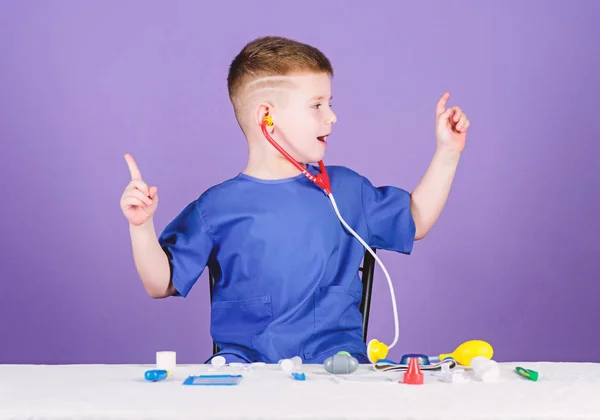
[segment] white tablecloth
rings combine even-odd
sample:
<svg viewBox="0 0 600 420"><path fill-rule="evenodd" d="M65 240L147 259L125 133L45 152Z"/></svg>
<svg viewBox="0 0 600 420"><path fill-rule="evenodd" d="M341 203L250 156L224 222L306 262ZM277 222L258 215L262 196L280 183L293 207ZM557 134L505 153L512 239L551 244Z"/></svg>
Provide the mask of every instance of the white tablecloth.
<svg viewBox="0 0 600 420"><path fill-rule="evenodd" d="M250 371L227 368L224 373L241 373L245 376L239 385L214 387L181 385L187 376L209 373L210 365L179 365L171 378L165 381L153 383L144 380L144 371L152 366L116 365L64 365L58 366L0 365L0 419L296 419L506 419L600 419L600 364L570 363L517 363L501 364L502 376L498 383L471 382L451 384L442 382L427 372L424 385L408 385L395 382L366 382L382 379L382 375L365 365L344 380L335 380L318 365L304 365L307 381L295 381L273 365L257 367ZM517 364L540 372L539 382L527 381L512 371ZM401 374L395 374L391 378L401 378Z"/></svg>

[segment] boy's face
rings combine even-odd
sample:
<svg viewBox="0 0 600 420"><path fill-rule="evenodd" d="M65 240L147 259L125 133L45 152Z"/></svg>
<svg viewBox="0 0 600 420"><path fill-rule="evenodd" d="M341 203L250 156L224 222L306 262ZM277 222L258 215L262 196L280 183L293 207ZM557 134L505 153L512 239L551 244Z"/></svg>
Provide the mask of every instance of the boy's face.
<svg viewBox="0 0 600 420"><path fill-rule="evenodd" d="M274 123L272 135L277 142L293 157L301 163L312 163L322 160L327 146L327 136L331 135L332 125L338 120L335 114L331 109L331 84L330 77L326 74L306 74L308 75L288 76L293 83L286 95L286 99L281 106L275 106L272 111Z"/></svg>

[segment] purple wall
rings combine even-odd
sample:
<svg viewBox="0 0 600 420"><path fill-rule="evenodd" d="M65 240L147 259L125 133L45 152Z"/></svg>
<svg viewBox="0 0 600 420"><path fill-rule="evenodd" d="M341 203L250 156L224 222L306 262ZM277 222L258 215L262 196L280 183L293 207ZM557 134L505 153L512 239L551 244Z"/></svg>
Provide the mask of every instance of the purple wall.
<svg viewBox="0 0 600 420"><path fill-rule="evenodd" d="M411 257L383 252L382 257L397 287L402 340L390 355L395 358L408 351L435 353L450 351L462 341L477 337L492 342L498 360L600 361L600 300L599 191L600 5L597 1L555 2L529 0L493 2L388 2L379 6L349 6L350 2L298 2L296 7L275 3L270 12L260 3L172 2L30 2L5 1L0 4L0 170L1 181L0 363L152 363L156 350L175 349L182 363L202 362L210 353L208 287L205 273L188 299L153 300L145 294L132 260L126 220L119 209L119 198L130 177L122 154L132 152L146 181L158 186L161 199L155 221L159 230L204 189L238 173L245 166L246 146L227 99L225 79L229 63L246 42L263 34L280 34L321 47L335 64L334 106L339 118L325 162L351 166L377 183L413 189L428 166L435 148L433 108L445 89L452 91L451 103L464 107L473 123L448 205L431 235L417 244ZM393 337L391 305L384 276L378 268L370 334L389 343Z"/></svg>

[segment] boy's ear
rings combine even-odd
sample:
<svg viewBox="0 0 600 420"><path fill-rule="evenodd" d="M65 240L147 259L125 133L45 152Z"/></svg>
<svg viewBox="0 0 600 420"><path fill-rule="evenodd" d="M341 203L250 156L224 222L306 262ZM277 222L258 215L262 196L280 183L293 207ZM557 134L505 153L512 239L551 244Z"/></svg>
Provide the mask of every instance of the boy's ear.
<svg viewBox="0 0 600 420"><path fill-rule="evenodd" d="M274 121L274 106L269 103L261 103L256 110L256 123L259 127L262 125L263 121L266 116L270 116ZM266 127L269 133L272 133L274 129L274 124Z"/></svg>

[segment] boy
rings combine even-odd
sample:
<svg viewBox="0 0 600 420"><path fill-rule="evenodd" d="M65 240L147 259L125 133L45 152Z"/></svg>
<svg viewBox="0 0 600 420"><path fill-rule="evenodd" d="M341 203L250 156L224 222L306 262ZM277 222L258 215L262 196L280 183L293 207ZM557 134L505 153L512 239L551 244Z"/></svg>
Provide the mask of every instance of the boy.
<svg viewBox="0 0 600 420"><path fill-rule="evenodd" d="M129 222L135 264L147 293L156 299L176 295L185 297L207 265L216 278L211 307L211 334L227 362L275 362L298 355L307 363L318 363L341 350L347 351L364 363L368 362L365 344L361 336L362 319L359 309L362 291L358 271L365 249L340 223L327 196L289 162L265 139L260 126L265 116L270 116L275 124L268 127L270 135L312 174L319 170L311 164L323 158L328 137L337 118L330 107L332 66L327 58L314 47L280 37L265 37L249 42L232 62L228 78L228 89L238 123L248 141L249 157L246 169L237 176L209 189L184 209L157 238L152 218L158 203L157 187L145 184L132 157L126 154L132 180L121 197L121 207ZM344 167L327 167L332 190L343 218L371 247L410 254L414 241L424 237L438 218L447 198L470 123L459 107L445 108L449 95L444 93L437 106L437 151L423 179L412 193L390 186L376 188L364 177Z"/></svg>

